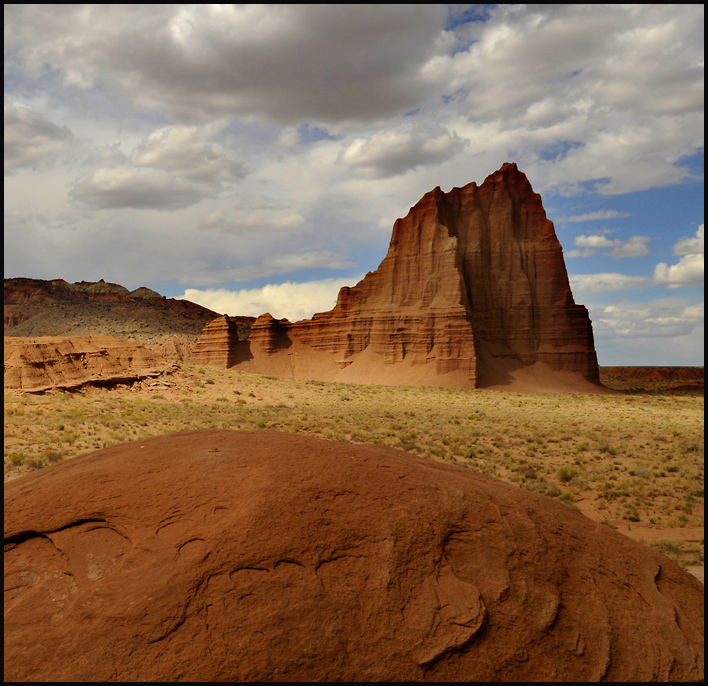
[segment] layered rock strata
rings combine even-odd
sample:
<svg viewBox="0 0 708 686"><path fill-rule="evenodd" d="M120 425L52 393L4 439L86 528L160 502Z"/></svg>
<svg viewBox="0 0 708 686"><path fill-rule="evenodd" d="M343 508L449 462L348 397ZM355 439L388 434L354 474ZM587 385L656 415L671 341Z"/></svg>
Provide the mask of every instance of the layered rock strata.
<svg viewBox="0 0 708 686"><path fill-rule="evenodd" d="M232 367L237 361L237 344L247 339L251 330L250 321L245 328L243 319L252 319L254 318L236 317L231 317L224 315L213 320L206 325L191 355L190 361L194 364L202 364L223 367Z"/></svg>
<svg viewBox="0 0 708 686"><path fill-rule="evenodd" d="M703 585L667 557L583 516L553 499L502 483L464 467L430 462L384 446L357 446L274 432L245 433L220 431L171 435L108 448L7 482L4 503L5 578L4 653L6 681L239 682L423 682L609 682L698 681L703 679Z"/></svg>
<svg viewBox="0 0 708 686"><path fill-rule="evenodd" d="M157 376L167 369L167 365L151 351L136 343L109 336L65 338L58 337L24 338L4 337L4 388L40 392L54 388L69 389L88 384L108 385L131 382L151 376Z"/></svg>
<svg viewBox="0 0 708 686"><path fill-rule="evenodd" d="M512 385L525 375L547 383L568 382L600 386L592 329L586 308L574 303L559 241L537 194L515 164L506 164L478 186L474 183L444 193L439 187L423 196L404 219L396 220L388 253L378 269L351 288L341 288L335 309L292 324L263 315L254 325L250 343L240 344L242 351L233 355L243 369L289 376L361 382L455 386L466 388Z"/></svg>
<svg viewBox="0 0 708 686"><path fill-rule="evenodd" d="M124 339L132 339L171 361L188 360L206 323L218 317L218 313L186 300L167 298L144 286L131 291L122 286L104 281L69 283L60 279L49 281L24 277L4 280L4 327L6 336L27 338L46 337L76 337L113 336ZM237 317L241 331L247 332L255 317Z"/></svg>

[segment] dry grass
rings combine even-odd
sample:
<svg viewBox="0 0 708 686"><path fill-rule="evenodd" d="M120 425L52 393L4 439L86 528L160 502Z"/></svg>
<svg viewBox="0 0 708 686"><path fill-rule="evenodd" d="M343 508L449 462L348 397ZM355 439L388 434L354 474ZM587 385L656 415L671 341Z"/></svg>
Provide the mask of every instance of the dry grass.
<svg viewBox="0 0 708 686"><path fill-rule="evenodd" d="M596 520L670 551L685 564L702 564L703 490L703 396L646 394L607 396L572 394L524 394L505 392L352 385L276 378L229 370L182 365L165 385L151 386L146 383L115 389L90 389L74 393L55 392L42 395L5 392L5 474L7 478L103 447L171 432L201 429L255 430L268 428L353 443L376 443L392 446L429 459L460 464L521 487L556 498Z"/></svg>

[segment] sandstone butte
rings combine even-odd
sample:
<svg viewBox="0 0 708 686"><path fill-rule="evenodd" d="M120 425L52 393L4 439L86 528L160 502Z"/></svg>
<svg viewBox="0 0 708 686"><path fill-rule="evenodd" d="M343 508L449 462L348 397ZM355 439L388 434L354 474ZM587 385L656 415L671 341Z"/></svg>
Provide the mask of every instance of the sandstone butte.
<svg viewBox="0 0 708 686"><path fill-rule="evenodd" d="M194 364L210 364L287 377L365 383L500 388L524 390L578 390L602 393L590 319L586 308L573 301L560 244L539 196L515 164L506 163L479 186L474 182L445 194L439 187L424 195L405 217L395 223L388 253L378 268L353 287L342 287L334 310L294 323L264 314L254 322L248 341L237 341L227 316L207 324L191 358Z"/></svg>
<svg viewBox="0 0 708 686"><path fill-rule="evenodd" d="M88 384L99 385L110 385L130 382L159 375L167 369L168 365L152 351L136 343L110 336L94 336L90 337L50 337L30 338L4 337L4 389L17 389L30 392L42 392L53 388L72 389Z"/></svg>
<svg viewBox="0 0 708 686"><path fill-rule="evenodd" d="M430 462L384 446L353 445L267 431L251 433L216 431L170 435L108 448L24 476L5 485L5 681L460 681L697 681L703 678L703 585L667 557L593 521L553 499L508 485L460 466Z"/></svg>

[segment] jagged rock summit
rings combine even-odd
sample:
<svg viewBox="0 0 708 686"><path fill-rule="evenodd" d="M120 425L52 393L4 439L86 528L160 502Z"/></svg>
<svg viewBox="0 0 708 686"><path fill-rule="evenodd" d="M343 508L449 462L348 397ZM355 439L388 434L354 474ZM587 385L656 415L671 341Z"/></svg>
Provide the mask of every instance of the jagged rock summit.
<svg viewBox="0 0 708 686"><path fill-rule="evenodd" d="M256 682L267 681L445 681L449 682L700 681L703 676L703 585L668 558L553 500L454 465L434 463L385 446L359 446L267 431L251 433L216 431L172 435L111 447L22 477L5 485L5 579L4 656L6 681L200 681Z"/></svg>
<svg viewBox="0 0 708 686"><path fill-rule="evenodd" d="M353 287L341 288L335 309L295 323L263 315L255 321L247 342L226 342L227 327L213 323L193 353L193 362L208 362L220 346L218 359L248 371L300 378L371 383L548 390L601 390L591 324L586 308L573 301L560 244L540 199L516 164L506 163L479 186L474 182L445 194L439 187L424 195L405 217L395 223L388 253L379 268ZM218 325L225 335L214 336Z"/></svg>

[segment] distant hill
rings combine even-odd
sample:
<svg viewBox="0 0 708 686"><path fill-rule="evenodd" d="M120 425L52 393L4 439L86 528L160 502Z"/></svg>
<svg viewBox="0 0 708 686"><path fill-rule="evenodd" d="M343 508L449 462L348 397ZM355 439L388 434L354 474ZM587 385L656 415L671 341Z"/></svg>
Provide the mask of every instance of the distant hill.
<svg viewBox="0 0 708 686"><path fill-rule="evenodd" d="M150 289L143 287L131 291L120 285L103 281L69 283L61 279L47 280L24 278L4 279L4 335L16 337L111 335L122 338L134 338L143 344L174 357L175 348L183 351L176 356L184 360L188 351L197 341L205 324L221 314L186 300L169 299ZM255 317L236 317L239 329L239 337L247 338Z"/></svg>

